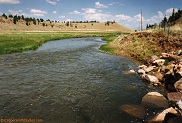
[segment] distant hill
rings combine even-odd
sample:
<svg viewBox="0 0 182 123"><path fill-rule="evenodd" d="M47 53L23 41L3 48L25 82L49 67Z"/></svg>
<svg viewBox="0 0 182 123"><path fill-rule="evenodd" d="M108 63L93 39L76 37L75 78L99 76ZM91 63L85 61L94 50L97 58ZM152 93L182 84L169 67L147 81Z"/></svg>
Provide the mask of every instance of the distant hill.
<svg viewBox="0 0 182 123"><path fill-rule="evenodd" d="M128 32L132 32L133 30L129 28L127 28L115 22L98 22L94 21L88 22L81 22L83 21L77 22L64 22L52 21L48 20L44 21L38 19L30 18L23 18L19 16L16 19L16 21L13 17L1 16L0 17L0 32L4 32L19 31L94 31L92 32L99 31L113 31Z"/></svg>

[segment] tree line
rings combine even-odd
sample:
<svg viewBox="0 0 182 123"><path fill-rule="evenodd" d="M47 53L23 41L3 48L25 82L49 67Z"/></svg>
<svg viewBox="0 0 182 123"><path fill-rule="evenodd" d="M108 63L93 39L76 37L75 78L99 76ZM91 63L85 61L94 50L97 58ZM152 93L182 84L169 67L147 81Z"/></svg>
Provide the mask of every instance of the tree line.
<svg viewBox="0 0 182 123"><path fill-rule="evenodd" d="M20 15L14 15L14 16L10 14L11 15L5 15L7 14L3 13L2 16L3 17L6 19L11 18L13 19L13 23L16 24L17 24L18 21L23 20L25 21L27 26L29 26L31 22L35 25L37 24L37 21L39 25L41 23L39 22L44 22L44 18L43 20L42 18L38 19L30 17L24 17L24 15L18 16Z"/></svg>
<svg viewBox="0 0 182 123"><path fill-rule="evenodd" d="M169 16L168 20L166 16L165 15L162 21L157 25L156 23L154 24L147 24L146 29L153 28L154 29L158 27L160 28L164 28L165 31L166 27L168 27L174 25L179 18L182 17L182 10L178 9L178 10L176 13L175 10L173 7L173 11L171 16Z"/></svg>

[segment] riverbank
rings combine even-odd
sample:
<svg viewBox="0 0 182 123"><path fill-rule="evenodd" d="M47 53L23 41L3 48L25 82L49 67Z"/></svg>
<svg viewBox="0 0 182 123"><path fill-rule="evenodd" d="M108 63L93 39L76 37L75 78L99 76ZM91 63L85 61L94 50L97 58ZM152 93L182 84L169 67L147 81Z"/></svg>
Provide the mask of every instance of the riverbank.
<svg viewBox="0 0 182 123"><path fill-rule="evenodd" d="M164 96L157 92L150 92L143 97L141 104L145 103L143 107L151 108L151 106L161 104L162 112L160 108L157 114L155 114L153 118L146 118L147 122L151 123L156 122L164 122L177 123L182 121L182 116L181 118L182 110L182 103L181 99L182 95L181 96L182 88L182 34L179 32L167 34L162 32L137 32L139 33L134 33L124 36L120 36L112 41L108 42L109 43L103 47L107 47L106 52L113 53L118 55L127 56L137 60L144 64L140 66L138 72L144 80L150 84L158 87L160 86L164 86L165 90ZM133 109L133 112L129 112L129 109L122 105L121 110L129 114L138 116L138 111L142 109L140 108ZM135 71L131 70L127 73L135 73ZM143 116L147 115L144 112L142 115ZM130 105L126 107L131 107ZM137 114L132 114L135 112Z"/></svg>
<svg viewBox="0 0 182 123"><path fill-rule="evenodd" d="M114 54L125 56L128 56L133 58L144 63L148 61L152 55L160 55L160 53L164 52L168 52L180 50L180 49L182 45L182 33L170 33L169 36L166 34L162 32L139 32L137 33L133 33L129 35L125 36L120 36L115 40L111 42L108 43L107 47L111 48Z"/></svg>
<svg viewBox="0 0 182 123"><path fill-rule="evenodd" d="M21 52L31 50L35 50L44 43L48 41L50 41L62 39L74 38L91 37L102 36L102 37L111 35L117 35L121 33L119 32L49 32L45 31L47 32L25 32L7 33L1 33L0 36L0 54L5 54Z"/></svg>

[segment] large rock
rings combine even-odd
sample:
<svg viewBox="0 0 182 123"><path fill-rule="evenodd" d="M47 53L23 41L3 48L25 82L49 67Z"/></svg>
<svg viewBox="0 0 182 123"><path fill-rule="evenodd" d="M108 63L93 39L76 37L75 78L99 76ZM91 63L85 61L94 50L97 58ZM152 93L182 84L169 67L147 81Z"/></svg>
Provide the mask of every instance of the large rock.
<svg viewBox="0 0 182 123"><path fill-rule="evenodd" d="M144 118L146 114L146 109L145 111L144 107L136 105L131 105L125 104L127 105L122 105L120 108L121 111L126 113L134 117L143 119Z"/></svg>
<svg viewBox="0 0 182 123"><path fill-rule="evenodd" d="M182 93L182 77L181 79L176 82L175 82L174 86L177 91L181 93Z"/></svg>
<svg viewBox="0 0 182 123"><path fill-rule="evenodd" d="M149 61L147 62L152 63L156 60L160 58L159 57L155 55L153 57L152 55Z"/></svg>
<svg viewBox="0 0 182 123"><path fill-rule="evenodd" d="M142 69L140 69L136 72L139 74L140 74L144 75L145 73L146 72Z"/></svg>
<svg viewBox="0 0 182 123"><path fill-rule="evenodd" d="M152 83L153 84L160 84L160 83L157 77L147 74L146 74L142 76L142 78Z"/></svg>
<svg viewBox="0 0 182 123"><path fill-rule="evenodd" d="M153 70L154 70L155 66L150 66L148 67L144 67L143 70L147 73Z"/></svg>
<svg viewBox="0 0 182 123"><path fill-rule="evenodd" d="M166 114L170 113L173 114L178 114L178 113L174 108L170 107L171 108L166 109L153 118L150 120L149 119L149 123L159 122L163 122L165 118Z"/></svg>
<svg viewBox="0 0 182 123"><path fill-rule="evenodd" d="M167 99L161 94L157 92L150 92L146 94L142 99L142 104L147 107L149 108L153 108L151 107L156 108L168 108L169 106Z"/></svg>
<svg viewBox="0 0 182 123"><path fill-rule="evenodd" d="M157 66L161 66L164 65L165 61L164 59L157 59L159 60L156 60L152 63L159 65Z"/></svg>

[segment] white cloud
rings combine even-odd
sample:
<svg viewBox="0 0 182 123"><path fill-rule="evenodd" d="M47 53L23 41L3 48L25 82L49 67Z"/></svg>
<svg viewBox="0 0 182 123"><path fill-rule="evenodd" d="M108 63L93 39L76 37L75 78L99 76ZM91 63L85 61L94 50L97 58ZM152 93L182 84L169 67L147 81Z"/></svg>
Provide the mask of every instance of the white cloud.
<svg viewBox="0 0 182 123"><path fill-rule="evenodd" d="M93 14L97 13L97 9L93 8L84 8L81 10L83 10L85 14Z"/></svg>
<svg viewBox="0 0 182 123"><path fill-rule="evenodd" d="M71 14L81 14L81 12L75 10L75 11L68 13Z"/></svg>
<svg viewBox="0 0 182 123"><path fill-rule="evenodd" d="M49 4L56 5L59 0L54 1L56 0L46 0Z"/></svg>
<svg viewBox="0 0 182 123"><path fill-rule="evenodd" d="M31 9L30 12L35 16L45 16L43 15L48 13L45 11L40 10L36 9Z"/></svg>
<svg viewBox="0 0 182 123"><path fill-rule="evenodd" d="M173 9L173 8L170 8L165 11L165 15L168 17L172 15ZM176 13L178 11L177 7L176 9L175 7L174 10Z"/></svg>
<svg viewBox="0 0 182 123"><path fill-rule="evenodd" d="M116 4L120 6L125 5L119 2L113 2L107 5L111 6L116 5Z"/></svg>
<svg viewBox="0 0 182 123"><path fill-rule="evenodd" d="M117 20L126 21L131 21L132 19L132 17L122 14L118 15L115 16Z"/></svg>
<svg viewBox="0 0 182 123"><path fill-rule="evenodd" d="M95 7L98 8L108 8L108 6L104 5L99 2L95 2Z"/></svg>
<svg viewBox="0 0 182 123"><path fill-rule="evenodd" d="M22 10L16 10L18 11L12 10L8 10L9 13L13 15L21 15L22 14Z"/></svg>
<svg viewBox="0 0 182 123"><path fill-rule="evenodd" d="M0 0L0 5L1 3L4 4L19 4L20 2L20 0Z"/></svg>
<svg viewBox="0 0 182 123"><path fill-rule="evenodd" d="M67 17L64 16L59 16L59 18L63 19Z"/></svg>
<svg viewBox="0 0 182 123"><path fill-rule="evenodd" d="M57 14L57 12L55 11L53 11L53 14Z"/></svg>
<svg viewBox="0 0 182 123"><path fill-rule="evenodd" d="M103 12L94 8L84 8L82 9L83 13L82 12L83 15L85 20L95 20L103 22L108 21L112 18L112 15L107 13L103 13Z"/></svg>

